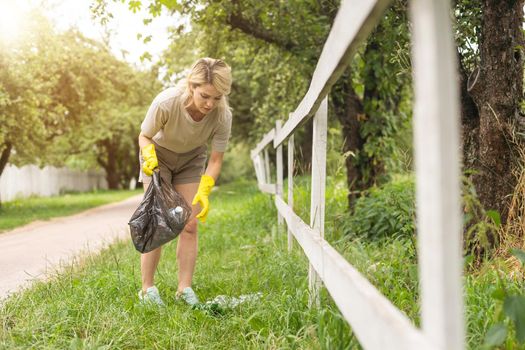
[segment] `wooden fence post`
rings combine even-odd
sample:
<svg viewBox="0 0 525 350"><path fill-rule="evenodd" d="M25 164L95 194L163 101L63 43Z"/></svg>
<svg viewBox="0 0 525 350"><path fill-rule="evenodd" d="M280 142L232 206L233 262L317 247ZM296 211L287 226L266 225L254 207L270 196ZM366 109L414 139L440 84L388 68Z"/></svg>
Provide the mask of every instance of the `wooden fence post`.
<svg viewBox="0 0 525 350"><path fill-rule="evenodd" d="M313 119L312 159L311 196L310 225L324 239L325 199L326 173L326 156L327 134L327 98L324 98L319 107ZM319 306L320 302L319 290L321 286L321 278L310 263L309 270L309 277L310 297L309 304Z"/></svg>
<svg viewBox="0 0 525 350"><path fill-rule="evenodd" d="M266 147L264 150L264 159L263 164L265 175L267 185L268 184L272 182L271 178L271 174L270 165L268 148ZM270 202L270 207L272 204L272 200L270 196L269 200Z"/></svg>
<svg viewBox="0 0 525 350"><path fill-rule="evenodd" d="M450 1L432 0L411 1L413 52L413 68L415 92L414 123L414 136L415 164L417 180L416 199L421 294L422 330L428 339L443 349L452 350L460 350L464 348L464 328L461 278L462 272L462 233L460 197L459 116L459 100L456 56L450 17Z"/></svg>
<svg viewBox="0 0 525 350"><path fill-rule="evenodd" d="M287 203L290 208L293 209L293 181L294 159L294 135L292 134L288 141L288 154L287 158L288 166L288 201ZM287 239L288 245L288 252L292 251L293 247L293 236L292 231L288 227L288 235Z"/></svg>
<svg viewBox="0 0 525 350"><path fill-rule="evenodd" d="M276 168L277 172L276 185L276 196L282 198L283 194L283 148L282 144L277 147L276 154ZM280 131L282 124L282 120L276 120L276 132ZM278 224L280 228L284 222L282 215L278 212Z"/></svg>
<svg viewBox="0 0 525 350"><path fill-rule="evenodd" d="M269 156L268 150L266 147L264 150L264 169L265 171L266 183L271 183L271 174Z"/></svg>
<svg viewBox="0 0 525 350"><path fill-rule="evenodd" d="M262 184L266 183L265 178L264 172L260 170L262 170L260 164L261 164L260 159L260 155L258 154L252 156L252 160L253 162L257 180L258 184Z"/></svg>

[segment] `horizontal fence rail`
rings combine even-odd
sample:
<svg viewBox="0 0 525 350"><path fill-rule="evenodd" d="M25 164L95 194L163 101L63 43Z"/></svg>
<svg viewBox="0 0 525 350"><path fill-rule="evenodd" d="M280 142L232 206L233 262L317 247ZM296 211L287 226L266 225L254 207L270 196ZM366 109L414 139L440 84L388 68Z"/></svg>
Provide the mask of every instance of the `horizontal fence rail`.
<svg viewBox="0 0 525 350"><path fill-rule="evenodd" d="M459 178L459 102L456 79L456 63L450 19L450 3L443 0L412 0L411 5L415 98L414 121L414 139L417 192L418 262L420 274L422 314L422 329L418 328L324 239L327 95L334 84L348 66L359 44L363 42L382 17L391 0L347 0L342 3L320 57L305 97L283 125L278 120L275 128L269 131L251 152L259 189L274 196L279 225L284 218L288 228L288 249L292 249L292 236L299 244L310 262L309 283L311 304L319 304L318 290L322 282L364 348L382 350L386 349L413 350L427 349L460 350L464 349L464 329L461 278L461 230ZM293 132L310 117L314 117L312 145L312 181L310 226L293 212ZM283 199L283 143L288 137L288 205ZM272 184L268 148L271 144L276 150L276 182Z"/></svg>
<svg viewBox="0 0 525 350"><path fill-rule="evenodd" d="M323 281L334 301L338 306L345 318L354 326L356 334L362 345L369 349L438 349L424 338L421 332L414 327L407 317L403 314L364 277L316 232L302 221L282 199L276 196L275 203L279 213L283 216L308 259Z"/></svg>

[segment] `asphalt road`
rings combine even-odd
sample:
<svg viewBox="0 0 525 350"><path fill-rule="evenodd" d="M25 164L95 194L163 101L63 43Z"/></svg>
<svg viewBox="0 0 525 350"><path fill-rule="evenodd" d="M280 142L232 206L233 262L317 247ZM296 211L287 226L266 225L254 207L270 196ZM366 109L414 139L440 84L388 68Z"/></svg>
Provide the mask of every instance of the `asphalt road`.
<svg viewBox="0 0 525 350"><path fill-rule="evenodd" d="M117 239L129 239L129 232L126 224L142 198L142 194L119 202L110 204L91 209L76 215L58 218L43 222L35 222L8 232L0 234L0 299L4 299L12 293L26 287L31 286L31 281L45 279L60 272L62 266L74 263L76 257L96 253Z"/></svg>

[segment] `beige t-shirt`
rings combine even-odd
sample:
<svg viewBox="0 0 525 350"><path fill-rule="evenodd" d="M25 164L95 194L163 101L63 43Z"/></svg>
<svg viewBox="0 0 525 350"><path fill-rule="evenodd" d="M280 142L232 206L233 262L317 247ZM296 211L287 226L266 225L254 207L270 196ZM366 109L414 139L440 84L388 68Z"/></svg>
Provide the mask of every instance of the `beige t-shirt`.
<svg viewBox="0 0 525 350"><path fill-rule="evenodd" d="M162 91L154 100L151 105L141 126L141 131L145 136L153 139L157 144L174 152L179 153L184 153L192 150L207 143L210 138L212 141L212 150L220 152L224 152L226 149L231 130L232 116L230 111L226 111L225 115L221 119L219 113L218 108L216 108L208 114L200 121L193 120L185 108L181 96L181 90L175 87Z"/></svg>

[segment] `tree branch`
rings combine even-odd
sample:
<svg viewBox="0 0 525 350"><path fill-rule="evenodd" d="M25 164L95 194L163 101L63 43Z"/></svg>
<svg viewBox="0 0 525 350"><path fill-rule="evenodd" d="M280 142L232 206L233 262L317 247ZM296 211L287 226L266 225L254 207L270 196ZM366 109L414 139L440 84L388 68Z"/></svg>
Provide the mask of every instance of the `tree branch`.
<svg viewBox="0 0 525 350"><path fill-rule="evenodd" d="M283 39L284 38L278 38L274 33L243 17L240 10L238 5L238 1L232 1L236 8L235 11L227 16L226 22L230 27L234 29L238 29L244 33L255 38L262 40L268 43L276 45L284 50L291 51L298 47L297 43Z"/></svg>

